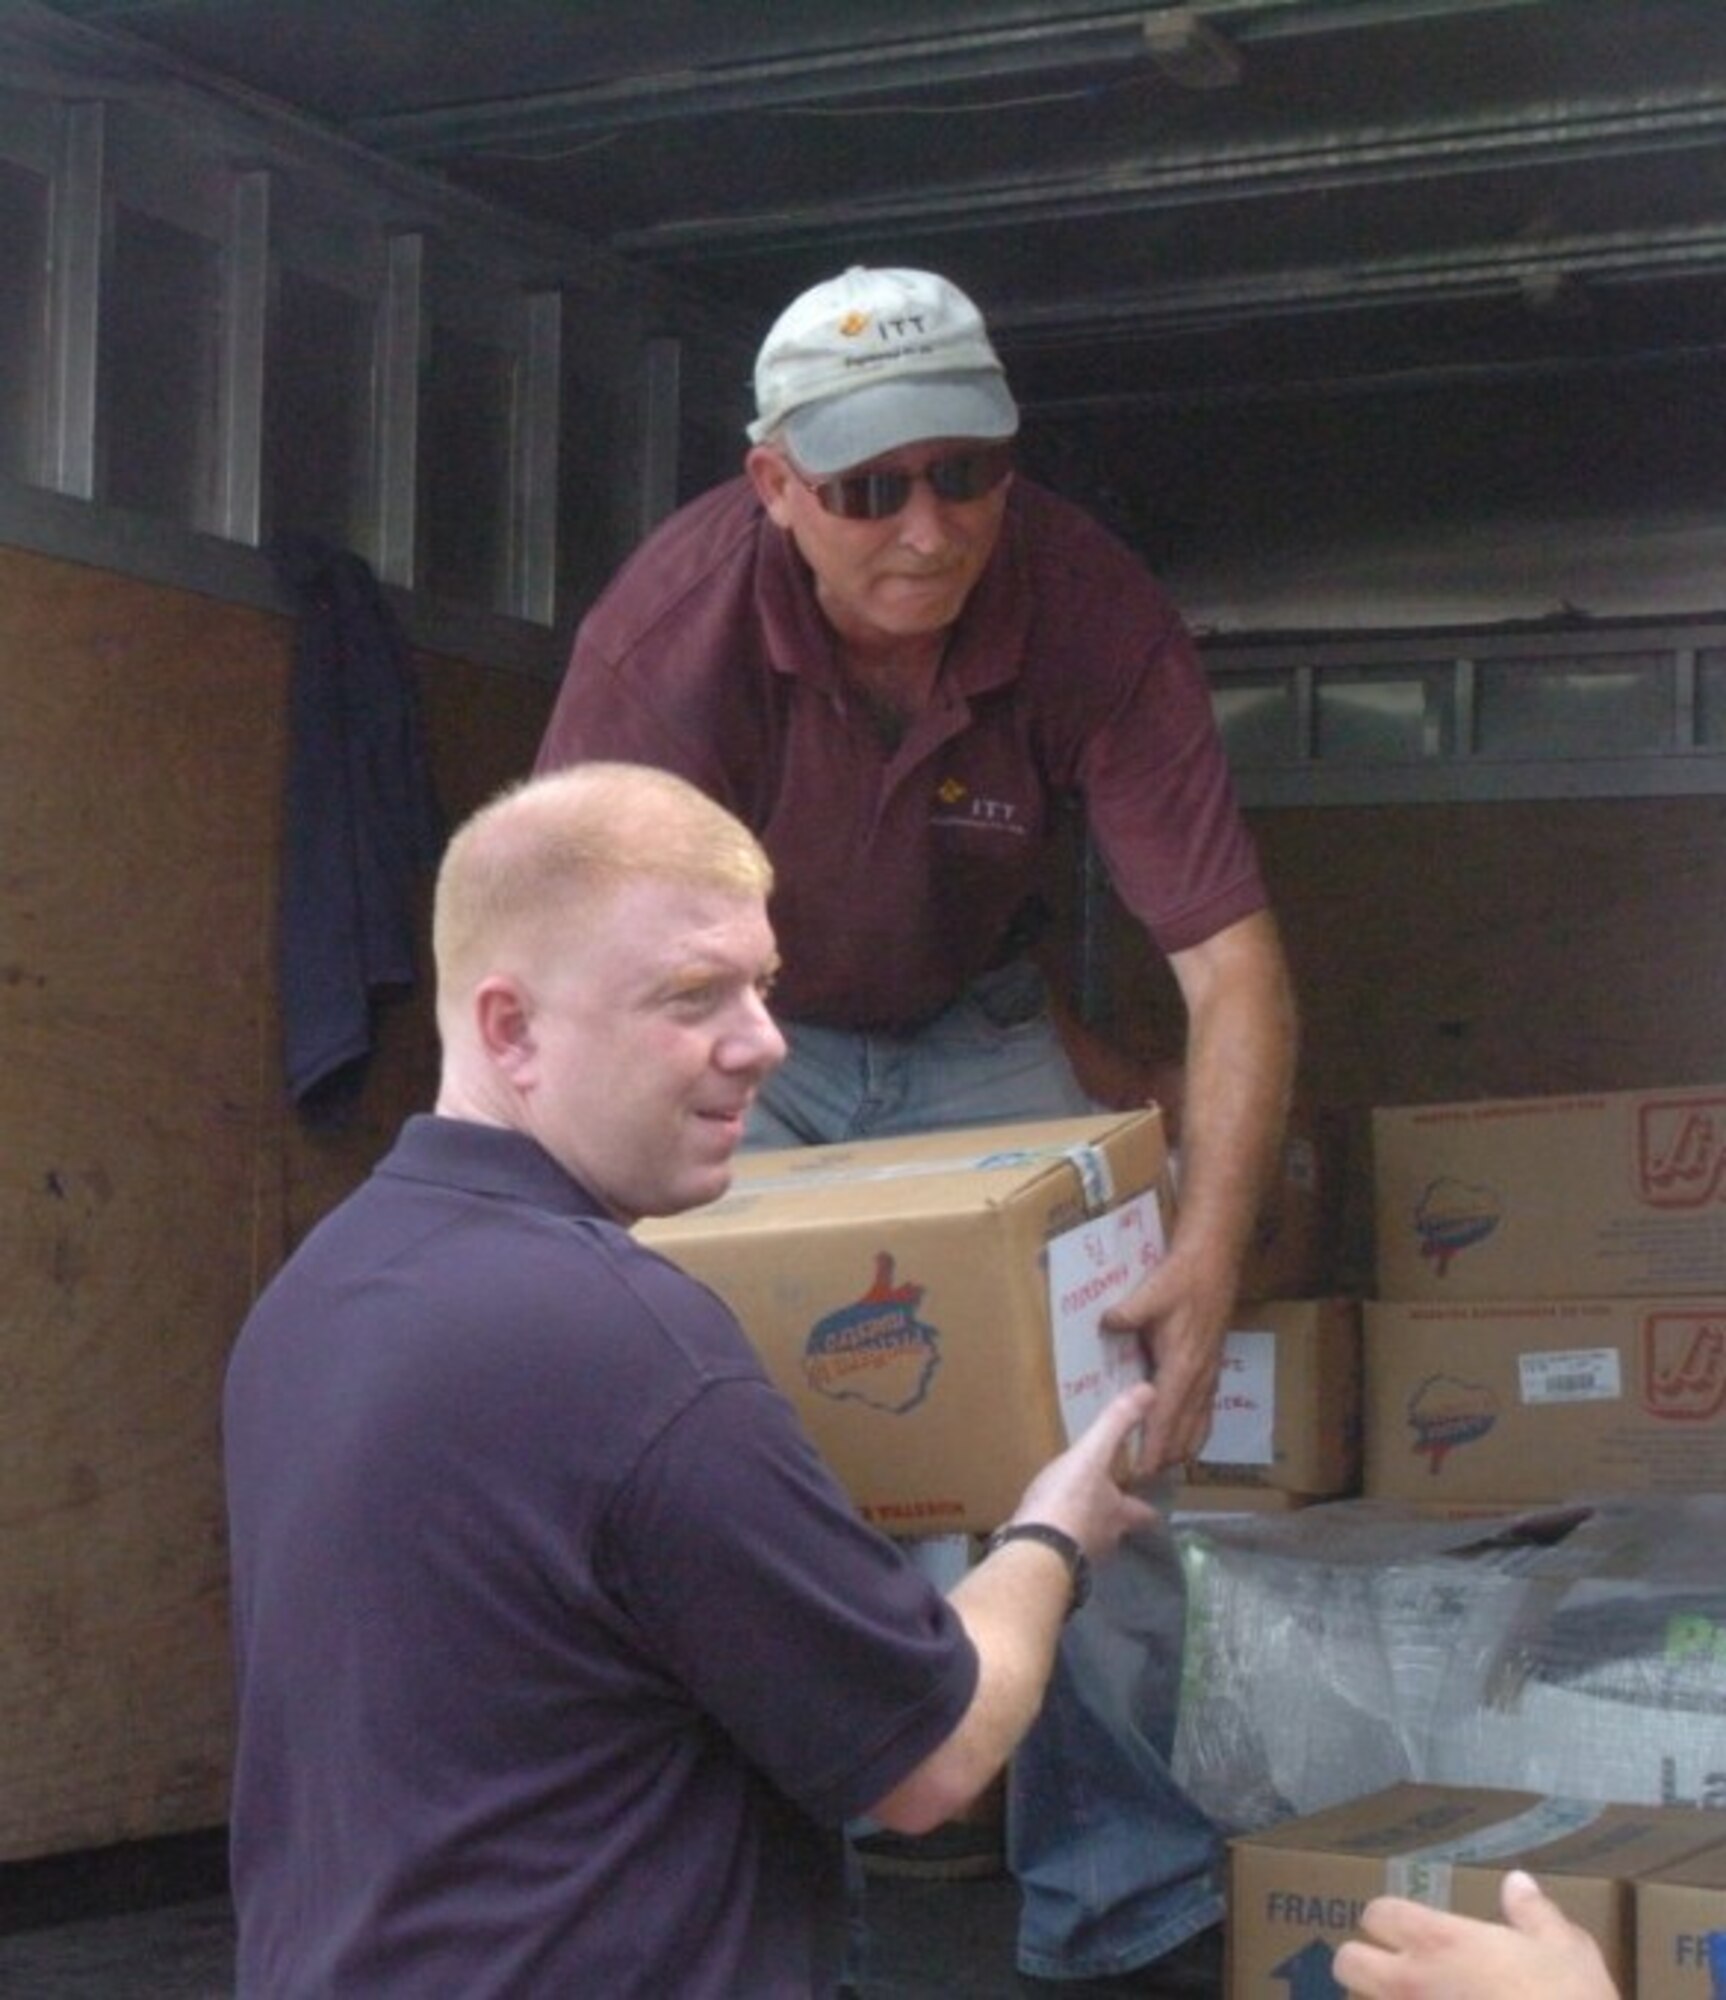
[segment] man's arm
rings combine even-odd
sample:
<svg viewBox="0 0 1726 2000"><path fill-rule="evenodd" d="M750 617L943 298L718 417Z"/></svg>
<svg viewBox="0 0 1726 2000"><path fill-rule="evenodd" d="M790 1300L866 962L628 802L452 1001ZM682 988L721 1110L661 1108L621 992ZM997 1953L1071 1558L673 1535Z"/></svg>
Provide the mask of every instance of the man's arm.
<svg viewBox="0 0 1726 2000"><path fill-rule="evenodd" d="M1140 1330L1157 1383L1158 1401L1146 1434L1147 1469L1185 1461L1200 1451L1208 1432L1218 1370L1244 1255L1283 1140L1295 1064L1296 1011L1280 938L1270 913L1259 911L1170 959L1186 1005L1188 1030L1176 1224L1168 1254L1155 1271L1105 1319L1111 1327Z"/></svg>
<svg viewBox="0 0 1726 2000"><path fill-rule="evenodd" d="M952 1734L870 1810L870 1817L894 1832L924 1833L968 1806L998 1774L1036 1716L1053 1666L1062 1626L1072 1605L1072 1584L1067 1562L1057 1550L1029 1539L1009 1541L970 1571L951 1592L950 1600L978 1654L978 1681L970 1705ZM1072 1537L1092 1562L1104 1559L1129 1530L1155 1519L1152 1508L1119 1485L1115 1474L1124 1456L1138 1465L1133 1436L1154 1408L1155 1391L1143 1384L1123 1392L1099 1415L1079 1441L1036 1476L1019 1503L1014 1521L1046 1523Z"/></svg>

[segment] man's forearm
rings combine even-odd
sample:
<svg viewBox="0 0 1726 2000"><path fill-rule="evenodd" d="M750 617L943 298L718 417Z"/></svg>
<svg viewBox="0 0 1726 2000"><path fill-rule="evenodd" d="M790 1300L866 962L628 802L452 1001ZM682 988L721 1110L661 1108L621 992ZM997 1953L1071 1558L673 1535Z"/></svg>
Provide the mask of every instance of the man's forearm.
<svg viewBox="0 0 1726 2000"><path fill-rule="evenodd" d="M938 1753L873 1809L873 1817L898 1831L921 1832L962 1810L998 1775L1037 1715L1071 1601L1071 1580L1061 1555L1035 1542L1023 1540L998 1551L966 1574L950 1593L950 1601L977 1650L979 1669L978 1687L966 1715Z"/></svg>
<svg viewBox="0 0 1726 2000"><path fill-rule="evenodd" d="M1286 1127L1296 1056L1295 1008L1281 946L1272 919L1262 915L1234 927L1213 945L1174 961L1188 1006L1189 1032L1182 1126L1177 1243L1192 1239L1236 1273L1273 1174Z"/></svg>

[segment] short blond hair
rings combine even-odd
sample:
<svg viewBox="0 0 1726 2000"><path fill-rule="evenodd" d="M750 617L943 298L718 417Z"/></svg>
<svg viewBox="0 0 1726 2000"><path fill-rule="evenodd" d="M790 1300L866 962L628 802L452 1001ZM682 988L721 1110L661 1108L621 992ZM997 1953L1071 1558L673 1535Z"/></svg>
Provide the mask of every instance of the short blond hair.
<svg viewBox="0 0 1726 2000"><path fill-rule="evenodd" d="M451 838L440 866L434 899L432 937L440 1003L470 990L491 968L492 956L544 931L549 920L573 924L581 912L632 879L657 879L767 898L773 883L772 865L758 840L737 818L687 781L661 769L595 760L513 784L474 813Z"/></svg>

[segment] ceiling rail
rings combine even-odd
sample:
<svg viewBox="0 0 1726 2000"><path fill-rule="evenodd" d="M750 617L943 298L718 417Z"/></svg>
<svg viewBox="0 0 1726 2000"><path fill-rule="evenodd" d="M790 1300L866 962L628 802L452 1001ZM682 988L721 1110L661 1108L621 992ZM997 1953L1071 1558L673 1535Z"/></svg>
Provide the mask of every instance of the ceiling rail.
<svg viewBox="0 0 1726 2000"><path fill-rule="evenodd" d="M923 187L815 205L700 216L616 233L610 241L621 254L673 254L692 261L735 254L740 242L751 251L794 248L830 236L835 226L882 230L913 223L919 230L974 229L983 221L1017 228L1046 219L1070 220L1166 211L1192 205L1289 197L1351 188L1404 186L1440 178L1718 146L1726 135L1726 90L1711 89L1574 103L1523 104L1471 118L1451 118L1247 145L1139 154L1062 172L1007 175L934 189Z"/></svg>
<svg viewBox="0 0 1726 2000"><path fill-rule="evenodd" d="M346 128L353 138L398 157L431 157L446 150L521 145L725 112L839 100L938 82L970 82L1068 68L1149 61L1146 22L1157 15L1190 12L1237 44L1339 32L1439 18L1514 12L1552 0L1231 0L1181 9L1119 6L1057 13L993 26L800 50L779 56L636 73L577 88L528 93L355 119Z"/></svg>

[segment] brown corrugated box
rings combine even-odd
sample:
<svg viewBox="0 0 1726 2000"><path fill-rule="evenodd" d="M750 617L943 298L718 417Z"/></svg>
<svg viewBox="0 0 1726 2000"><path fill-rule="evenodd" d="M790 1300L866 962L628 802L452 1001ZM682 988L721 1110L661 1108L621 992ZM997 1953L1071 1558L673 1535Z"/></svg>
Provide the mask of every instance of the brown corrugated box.
<svg viewBox="0 0 1726 2000"><path fill-rule="evenodd" d="M1297 1109L1291 1116L1274 1173L1246 1249L1238 1295L1248 1301L1298 1299L1321 1295L1332 1287L1344 1141L1340 1121L1324 1113Z"/></svg>
<svg viewBox="0 0 1726 2000"><path fill-rule="evenodd" d="M1404 1784L1230 1842L1228 1985L1230 2000L1287 2000L1291 1993L1335 1991L1328 1974L1335 1949L1355 1931L1364 1904L1380 1892L1401 1893L1478 1918L1497 1918L1501 1877L1510 1867L1529 1867L1564 1911L1596 1938L1615 1978L1628 1991L1633 1962L1632 1883L1716 1842L1722 1830L1718 1815L1695 1808L1588 1804L1525 1792Z"/></svg>
<svg viewBox="0 0 1726 2000"><path fill-rule="evenodd" d="M1308 1497L1336 1497L1358 1491L1361 1468L1361 1375L1359 1306L1351 1299L1258 1301L1237 1308L1234 1327L1226 1338L1210 1440L1189 1474L1190 1486L1266 1487Z"/></svg>
<svg viewBox="0 0 1726 2000"><path fill-rule="evenodd" d="M1378 1292L1384 1298L1415 1300L1726 1292L1726 1087L1713 1086L1379 1109L1372 1113Z"/></svg>
<svg viewBox="0 0 1726 2000"><path fill-rule="evenodd" d="M1087 1336L1083 1328L1160 1258L1173 1219L1162 1123L1154 1109L1089 1118L987 1127L741 1156L731 1192L712 1206L638 1225L637 1235L710 1285L729 1303L825 1458L867 1518L901 1536L986 1531L1008 1516L1033 1473L1065 1446L1074 1412L1098 1406L1110 1383L1143 1372L1135 1336ZM1058 1328L1077 1336L1057 1354Z"/></svg>
<svg viewBox="0 0 1726 2000"><path fill-rule="evenodd" d="M1369 1302L1365 1322L1365 1492L1372 1498L1423 1501L1548 1502L1590 1493L1726 1490L1726 1296L1657 1298L1546 1298L1449 1303Z"/></svg>
<svg viewBox="0 0 1726 2000"><path fill-rule="evenodd" d="M1636 2000L1713 2000L1726 1982L1726 1845L1721 1843L1649 1874L1636 1884ZM1721 1840L1726 1843L1726 1823L1722 1823Z"/></svg>

